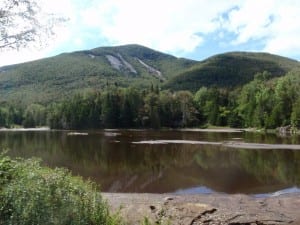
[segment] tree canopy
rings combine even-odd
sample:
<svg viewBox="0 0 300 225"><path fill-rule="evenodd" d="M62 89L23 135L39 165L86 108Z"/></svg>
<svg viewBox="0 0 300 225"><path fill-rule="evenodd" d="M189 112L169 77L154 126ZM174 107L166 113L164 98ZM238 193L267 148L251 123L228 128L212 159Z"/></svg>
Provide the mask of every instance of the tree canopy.
<svg viewBox="0 0 300 225"><path fill-rule="evenodd" d="M40 46L44 44L44 40L48 38L54 34L54 26L66 20L58 15L50 14L46 14L42 11L40 6L40 2L36 0L1 0L0 5L0 50L7 49L18 49L33 44Z"/></svg>

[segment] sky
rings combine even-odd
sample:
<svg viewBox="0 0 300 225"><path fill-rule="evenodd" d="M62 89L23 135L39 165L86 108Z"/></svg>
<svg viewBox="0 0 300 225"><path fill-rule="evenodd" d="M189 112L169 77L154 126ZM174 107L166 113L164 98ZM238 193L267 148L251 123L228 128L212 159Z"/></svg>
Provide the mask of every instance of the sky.
<svg viewBox="0 0 300 225"><path fill-rule="evenodd" d="M56 55L65 52L90 49L105 46L114 46L128 44L140 44L179 57L183 57L198 60L202 60L213 55L231 51L245 51L266 52L280 55L300 60L300 0L294 0L159 0L39 0L44 13L54 13L69 19L62 25L55 27L55 36L48 40L46 46L41 47L7 51L0 51L0 66L23 62Z"/></svg>

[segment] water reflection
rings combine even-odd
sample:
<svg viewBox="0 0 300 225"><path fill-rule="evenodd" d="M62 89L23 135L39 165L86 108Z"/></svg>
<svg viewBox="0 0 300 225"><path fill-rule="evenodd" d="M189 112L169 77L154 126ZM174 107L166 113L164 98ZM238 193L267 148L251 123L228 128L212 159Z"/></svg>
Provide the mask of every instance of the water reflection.
<svg viewBox="0 0 300 225"><path fill-rule="evenodd" d="M35 156L43 159L44 163L52 167L68 167L72 172L93 180L100 184L103 191L122 192L152 192L156 193L181 191L186 192L199 191L204 193L208 190L229 193L248 193L255 194L272 192L300 185L300 151L284 150L235 149L218 145L201 145L184 143L178 144L174 143L154 145L148 144L135 144L135 142L154 140L185 140L219 142L236 140L252 143L285 144L299 144L299 138L283 138L271 135L248 133L221 133L169 131L156 131L146 130L142 131L128 130L102 130L98 131L88 131L88 135L69 135L67 131L14 132L0 132L0 148L10 148L9 154L13 156L30 157Z"/></svg>

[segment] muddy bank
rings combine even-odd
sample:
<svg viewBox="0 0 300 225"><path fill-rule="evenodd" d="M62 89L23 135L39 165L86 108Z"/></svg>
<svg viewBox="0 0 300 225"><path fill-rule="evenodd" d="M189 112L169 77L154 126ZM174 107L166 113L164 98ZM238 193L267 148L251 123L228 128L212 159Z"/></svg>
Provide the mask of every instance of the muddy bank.
<svg viewBox="0 0 300 225"><path fill-rule="evenodd" d="M300 194L288 194L274 197L256 198L245 195L223 195L219 194L199 195L185 195L163 194L134 194L112 193L103 193L103 197L107 200L110 206L113 210L117 210L121 208L120 213L129 224L140 224L146 217L154 224L191 225L203 224L208 225L216 224L223 225L227 225L242 224L246 225L257 224L263 225L280 224L300 224Z"/></svg>

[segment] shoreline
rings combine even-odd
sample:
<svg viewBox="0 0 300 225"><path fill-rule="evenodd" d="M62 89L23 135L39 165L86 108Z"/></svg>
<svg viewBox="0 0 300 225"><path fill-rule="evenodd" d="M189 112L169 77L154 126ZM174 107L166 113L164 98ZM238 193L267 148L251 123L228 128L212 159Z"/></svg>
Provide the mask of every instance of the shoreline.
<svg viewBox="0 0 300 225"><path fill-rule="evenodd" d="M280 224L300 224L300 216L299 212L300 204L300 193L293 193L270 197L255 197L247 195L239 194L228 195L224 194L160 194L135 193L102 193L103 197L108 203L113 212L119 212L120 214L128 224L139 225L143 223L146 219L152 224L167 224L178 225L185 224L189 225L204 224L208 225L217 224L223 225L244 224L259 224L263 225Z"/></svg>
<svg viewBox="0 0 300 225"><path fill-rule="evenodd" d="M173 128L163 127L159 129L156 129L159 131L170 130L186 132L198 132L219 133L241 133L245 132L258 133L274 133L281 134L275 129L269 129L263 130L265 129L251 128L237 128L223 127L193 128ZM76 131L80 132L84 131L86 132L98 130L106 131L110 132L111 131L118 131L122 130L137 131L152 130L152 128L116 128L110 129L106 128L92 129L50 129L52 128L45 126L41 126L43 127L26 128L22 127L10 128L0 127L0 131ZM285 135L289 136L290 135L300 135L300 131L298 131L294 133L286 133Z"/></svg>
<svg viewBox="0 0 300 225"><path fill-rule="evenodd" d="M4 132L9 131L13 132L16 131L51 131L50 127L45 127L29 128L25 128L22 127L18 128L0 128L0 132L2 131L6 131Z"/></svg>

